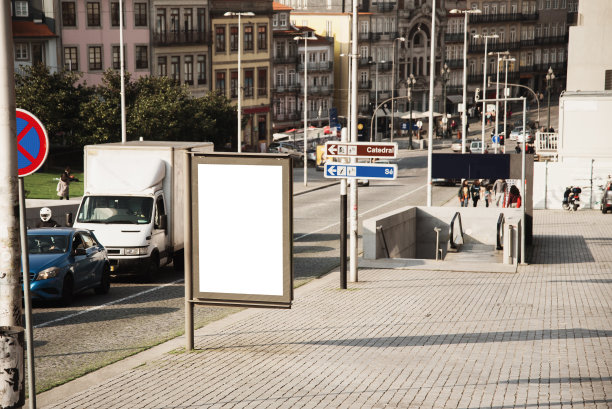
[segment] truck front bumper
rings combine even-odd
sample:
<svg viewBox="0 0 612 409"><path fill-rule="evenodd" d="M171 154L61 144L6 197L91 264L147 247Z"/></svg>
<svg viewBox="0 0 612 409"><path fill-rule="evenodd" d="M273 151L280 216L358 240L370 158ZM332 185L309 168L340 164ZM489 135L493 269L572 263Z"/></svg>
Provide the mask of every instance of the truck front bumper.
<svg viewBox="0 0 612 409"><path fill-rule="evenodd" d="M150 256L144 256L142 257L109 257L111 273L116 274L128 273L136 271L136 272L140 272L150 267L149 266Z"/></svg>

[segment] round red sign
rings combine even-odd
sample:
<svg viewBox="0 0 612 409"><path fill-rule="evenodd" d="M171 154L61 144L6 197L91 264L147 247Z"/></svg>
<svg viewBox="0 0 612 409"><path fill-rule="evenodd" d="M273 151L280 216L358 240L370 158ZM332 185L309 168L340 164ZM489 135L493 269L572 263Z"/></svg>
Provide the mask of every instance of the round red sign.
<svg viewBox="0 0 612 409"><path fill-rule="evenodd" d="M22 109L16 108L16 129L17 143L18 165L18 176L27 176L37 171L45 161L48 154L49 146L48 136L46 130L38 118L31 113Z"/></svg>

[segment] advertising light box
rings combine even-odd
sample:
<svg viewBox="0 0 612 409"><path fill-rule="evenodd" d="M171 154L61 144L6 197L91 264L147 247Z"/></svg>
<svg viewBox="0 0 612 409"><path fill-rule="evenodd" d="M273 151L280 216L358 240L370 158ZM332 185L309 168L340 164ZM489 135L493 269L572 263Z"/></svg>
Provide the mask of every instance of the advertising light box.
<svg viewBox="0 0 612 409"><path fill-rule="evenodd" d="M236 305L289 308L293 297L292 238L292 175L291 160L285 155L244 155L205 154L193 156L191 167L192 209L192 291L194 302L206 304Z"/></svg>

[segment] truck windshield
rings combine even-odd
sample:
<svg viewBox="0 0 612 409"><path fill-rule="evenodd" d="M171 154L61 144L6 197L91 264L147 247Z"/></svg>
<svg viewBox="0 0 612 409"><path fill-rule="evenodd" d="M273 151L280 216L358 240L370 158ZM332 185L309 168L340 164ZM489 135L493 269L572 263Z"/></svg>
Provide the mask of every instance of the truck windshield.
<svg viewBox="0 0 612 409"><path fill-rule="evenodd" d="M86 196L83 201L77 216L77 222L85 223L124 224L149 224L152 216L153 202L153 198L149 197L100 196Z"/></svg>

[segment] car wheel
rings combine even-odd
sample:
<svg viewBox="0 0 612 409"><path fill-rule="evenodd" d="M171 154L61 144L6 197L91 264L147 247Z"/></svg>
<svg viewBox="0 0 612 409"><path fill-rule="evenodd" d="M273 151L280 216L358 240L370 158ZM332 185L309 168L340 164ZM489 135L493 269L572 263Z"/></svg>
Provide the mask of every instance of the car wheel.
<svg viewBox="0 0 612 409"><path fill-rule="evenodd" d="M73 299L74 287L74 282L73 278L71 274L67 274L64 279L61 294L60 302L62 306L66 306L70 305Z"/></svg>
<svg viewBox="0 0 612 409"><path fill-rule="evenodd" d="M143 272L143 281L148 282L152 282L157 275L159 271L160 267L159 255L157 253L153 253L150 258L147 266Z"/></svg>
<svg viewBox="0 0 612 409"><path fill-rule="evenodd" d="M606 214L607 212L607 206L603 204L601 206L601 210L603 214Z"/></svg>
<svg viewBox="0 0 612 409"><path fill-rule="evenodd" d="M98 294L106 294L109 292L111 284L110 281L110 269L108 265L105 265L103 269L100 283L98 286L94 288L95 293Z"/></svg>

